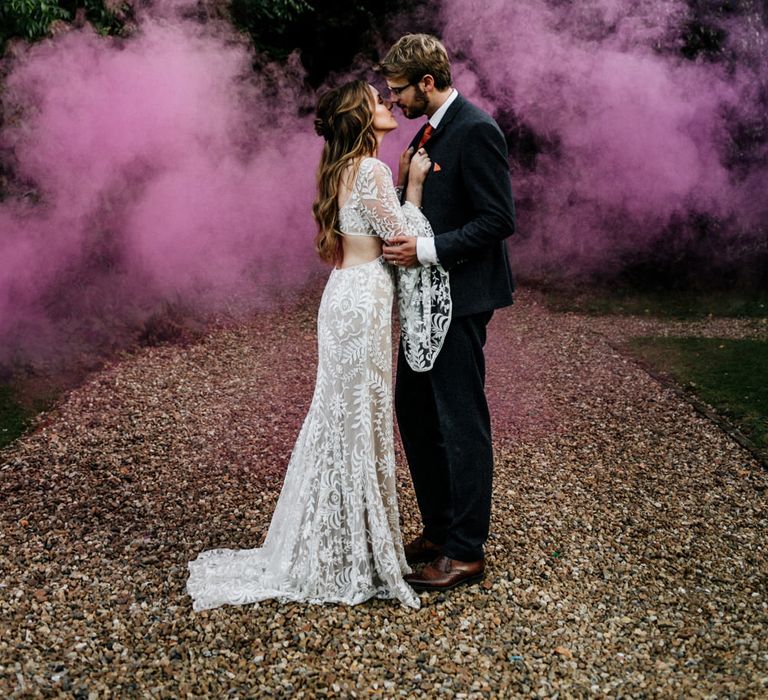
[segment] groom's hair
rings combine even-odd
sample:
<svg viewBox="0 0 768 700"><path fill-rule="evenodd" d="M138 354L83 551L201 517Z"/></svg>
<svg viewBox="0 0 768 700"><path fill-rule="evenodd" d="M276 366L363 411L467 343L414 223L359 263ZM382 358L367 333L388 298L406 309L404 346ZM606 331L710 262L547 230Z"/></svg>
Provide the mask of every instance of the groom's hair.
<svg viewBox="0 0 768 700"><path fill-rule="evenodd" d="M426 34L407 34L400 38L392 47L376 68L385 78L404 77L411 83L418 82L425 75L430 74L434 79L437 90L443 90L451 86L452 82L449 58L446 50L442 43L434 36Z"/></svg>

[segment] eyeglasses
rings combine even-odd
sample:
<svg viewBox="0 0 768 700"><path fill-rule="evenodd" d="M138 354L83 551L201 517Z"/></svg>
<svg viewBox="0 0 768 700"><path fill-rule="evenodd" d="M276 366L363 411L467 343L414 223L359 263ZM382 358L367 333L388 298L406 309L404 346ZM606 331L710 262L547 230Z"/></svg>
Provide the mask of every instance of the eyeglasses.
<svg viewBox="0 0 768 700"><path fill-rule="evenodd" d="M416 82L411 82L405 85L397 87L388 87L390 95L394 98L398 98L404 90L412 86L416 85L420 81L414 81Z"/></svg>

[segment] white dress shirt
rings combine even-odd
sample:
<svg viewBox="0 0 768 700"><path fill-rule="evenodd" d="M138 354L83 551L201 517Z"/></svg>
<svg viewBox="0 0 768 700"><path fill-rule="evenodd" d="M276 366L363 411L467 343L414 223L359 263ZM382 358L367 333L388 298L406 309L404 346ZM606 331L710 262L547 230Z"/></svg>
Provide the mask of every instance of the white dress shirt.
<svg viewBox="0 0 768 700"><path fill-rule="evenodd" d="M417 251L417 257L421 265L430 265L438 263L435 245L434 238L418 237L416 243ZM450 106L458 96L458 92L454 87L451 93L445 101L428 120L433 129L437 129L442 119Z"/></svg>

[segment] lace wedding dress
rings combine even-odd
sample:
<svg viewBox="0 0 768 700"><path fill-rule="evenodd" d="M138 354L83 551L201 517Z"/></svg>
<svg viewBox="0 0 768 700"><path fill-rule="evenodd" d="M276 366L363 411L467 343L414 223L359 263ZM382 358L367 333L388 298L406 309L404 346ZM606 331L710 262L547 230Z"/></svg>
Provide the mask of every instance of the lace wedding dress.
<svg viewBox="0 0 768 700"><path fill-rule="evenodd" d="M246 604L270 598L286 601L356 604L374 597L397 600L416 609L420 600L402 578L410 569L404 557L397 502L393 435L391 320L394 286L392 270L380 257L370 262L332 271L321 299L318 315L318 363L315 392L288 465L283 486L262 548L242 550L220 549L205 551L190 563L187 587L195 612L228 604ZM374 158L362 159L351 194L339 213L339 228L347 236L432 235L431 227L418 209L409 203L400 206L388 167ZM401 324L409 339L408 362L417 369L431 366L451 317L447 275L438 265L398 274L404 293L400 301Z"/></svg>

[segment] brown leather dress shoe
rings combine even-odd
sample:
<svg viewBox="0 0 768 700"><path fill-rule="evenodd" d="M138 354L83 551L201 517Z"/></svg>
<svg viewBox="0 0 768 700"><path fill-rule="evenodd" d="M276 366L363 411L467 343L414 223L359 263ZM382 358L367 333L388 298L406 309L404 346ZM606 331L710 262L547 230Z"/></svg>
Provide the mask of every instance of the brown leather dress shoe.
<svg viewBox="0 0 768 700"><path fill-rule="evenodd" d="M426 566L418 573L409 574L404 577L405 581L415 590L419 591L426 590L448 590L462 584L471 584L482 580L484 576L484 559L472 562L464 562L441 556Z"/></svg>
<svg viewBox="0 0 768 700"><path fill-rule="evenodd" d="M409 564L414 564L427 562L431 562L442 554L442 546L435 544L427 540L422 534L409 543L404 545L404 551L406 559Z"/></svg>

